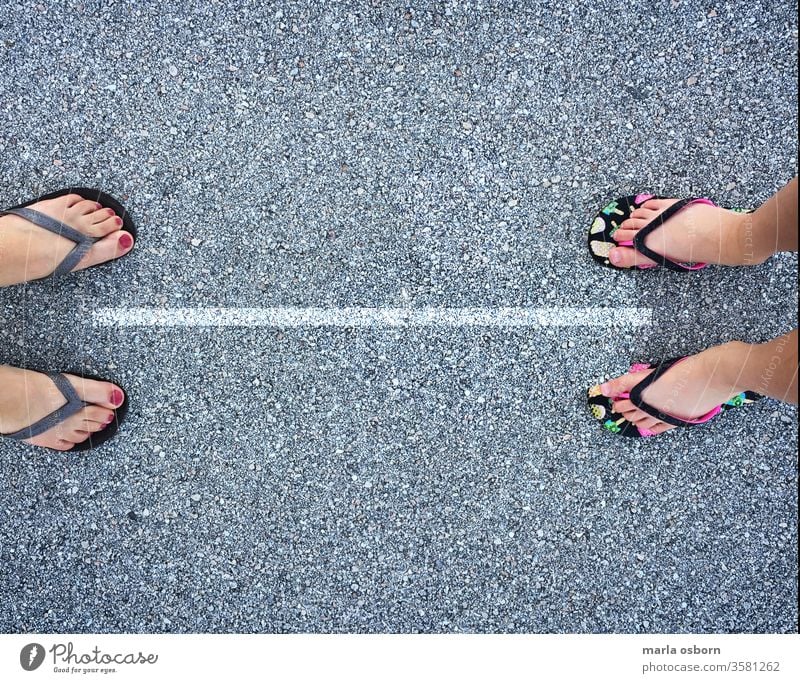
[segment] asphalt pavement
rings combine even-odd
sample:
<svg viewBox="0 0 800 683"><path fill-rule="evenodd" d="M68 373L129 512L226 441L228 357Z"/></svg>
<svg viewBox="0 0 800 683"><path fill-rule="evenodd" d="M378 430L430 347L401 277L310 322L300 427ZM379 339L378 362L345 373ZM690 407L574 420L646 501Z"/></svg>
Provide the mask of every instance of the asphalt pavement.
<svg viewBox="0 0 800 683"><path fill-rule="evenodd" d="M100 187L125 202L138 226L138 245L128 258L75 276L0 290L0 363L58 370L80 369L110 378L127 389L132 407L119 435L101 449L78 456L0 442L0 632L797 632L797 408L768 399L705 424L645 440L623 440L601 430L586 408L585 388L639 361L691 353L730 339L764 341L797 326L797 256L783 253L747 270L711 267L699 273L617 272L597 267L586 250L586 230L596 210L612 198L641 191L710 197L727 206L755 207L797 174L797 3L739 2L558 3L224 2L86 2L0 3L0 207L72 184ZM607 308L609 325L503 327L488 325L274 327L126 326L96 324L97 309L135 307ZM651 325L615 325L614 308L650 309Z"/></svg>

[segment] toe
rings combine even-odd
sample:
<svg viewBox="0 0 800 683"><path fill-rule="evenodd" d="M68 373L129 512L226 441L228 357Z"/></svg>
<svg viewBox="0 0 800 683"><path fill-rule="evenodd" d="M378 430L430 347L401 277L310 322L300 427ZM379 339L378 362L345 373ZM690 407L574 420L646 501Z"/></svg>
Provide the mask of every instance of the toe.
<svg viewBox="0 0 800 683"><path fill-rule="evenodd" d="M111 217L117 216L115 212L112 208L101 208L91 214L92 222L101 222Z"/></svg>
<svg viewBox="0 0 800 683"><path fill-rule="evenodd" d="M630 217L632 219L638 219L647 222L655 216L657 212L653 210L648 208L642 207L635 209L631 212Z"/></svg>
<svg viewBox="0 0 800 683"><path fill-rule="evenodd" d="M651 430L658 425L664 424L657 419L650 416L648 416L640 420L636 420L635 424L639 427Z"/></svg>
<svg viewBox="0 0 800 683"><path fill-rule="evenodd" d="M96 405L89 405L84 408L63 422L60 427L67 436L66 438L72 438L68 435L74 431L87 432L94 432L99 431L107 426L113 419L114 415L113 411L107 409Z"/></svg>
<svg viewBox="0 0 800 683"><path fill-rule="evenodd" d="M621 228L613 233L612 238L617 242L625 242L633 240L638 231L637 229L623 229Z"/></svg>
<svg viewBox="0 0 800 683"><path fill-rule="evenodd" d="M52 201L56 202L59 201L63 202L67 208L69 208L85 200L81 195L74 193L55 198Z"/></svg>
<svg viewBox="0 0 800 683"><path fill-rule="evenodd" d="M82 200L69 207L71 211L80 215L85 215L94 213L101 207L97 202L89 200Z"/></svg>
<svg viewBox="0 0 800 683"><path fill-rule="evenodd" d="M648 429L655 434L659 434L676 428L675 426L664 423L659 423L651 428Z"/></svg>
<svg viewBox="0 0 800 683"><path fill-rule="evenodd" d="M76 443L80 443L84 441L89 437L90 433L89 431L81 430L72 430L66 437L67 440Z"/></svg>
<svg viewBox="0 0 800 683"><path fill-rule="evenodd" d="M630 409L622 412L627 420L638 425L643 426L639 423L645 422L643 421L654 419L650 415L637 408L635 406Z"/></svg>
<svg viewBox="0 0 800 683"><path fill-rule="evenodd" d="M102 407L98 405L89 405L83 411L85 420L103 425L112 421L114 417L113 411Z"/></svg>
<svg viewBox="0 0 800 683"><path fill-rule="evenodd" d="M123 223L122 219L116 216L110 216L99 222L95 222L88 226L87 232L94 237L102 237L120 229Z"/></svg>
<svg viewBox="0 0 800 683"><path fill-rule="evenodd" d="M646 225L649 221L645 219L641 218L632 217L627 219L620 224L620 229L631 230L636 230L640 229Z"/></svg>
<svg viewBox="0 0 800 683"><path fill-rule="evenodd" d="M56 442L48 446L56 450L63 451L67 451L73 448L74 442L69 441L65 439L57 439Z"/></svg>
<svg viewBox="0 0 800 683"><path fill-rule="evenodd" d="M664 210L677 201L676 199L652 199L643 203L641 208L647 210L655 212L659 212Z"/></svg>
<svg viewBox="0 0 800 683"><path fill-rule="evenodd" d="M133 247L133 237L130 233L121 230L117 230L99 240L94 244L73 270L80 270L115 259L129 252Z"/></svg>
<svg viewBox="0 0 800 683"><path fill-rule="evenodd" d="M612 264L620 268L629 268L644 265L655 265L655 262L640 254L630 247L615 247L609 251L609 258Z"/></svg>
<svg viewBox="0 0 800 683"><path fill-rule="evenodd" d="M628 399L621 399L613 401L612 406L612 410L616 413L621 414L633 411L635 408L634 404Z"/></svg>
<svg viewBox="0 0 800 683"><path fill-rule="evenodd" d="M78 395L83 401L112 410L121 406L124 400L124 393L122 389L111 382L91 380L68 374L66 375L75 389Z"/></svg>
<svg viewBox="0 0 800 683"><path fill-rule="evenodd" d="M600 385L600 389L602 394L607 397L613 398L617 397L621 394L629 391L648 374L653 370L644 371L629 373L610 380ZM633 404L625 399L632 408ZM617 402L622 402L622 398L621 400Z"/></svg>

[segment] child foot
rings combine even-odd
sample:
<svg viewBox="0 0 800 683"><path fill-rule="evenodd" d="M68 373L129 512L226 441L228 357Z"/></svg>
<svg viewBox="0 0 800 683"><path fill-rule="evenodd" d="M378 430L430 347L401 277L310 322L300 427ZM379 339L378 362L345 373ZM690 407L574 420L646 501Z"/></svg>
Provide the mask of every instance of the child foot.
<svg viewBox="0 0 800 683"><path fill-rule="evenodd" d="M642 398L650 405L667 414L687 421L701 417L745 390L740 384L739 370L748 345L741 342L730 342L719 346L712 347L685 359L675 365L642 392ZM640 428L658 434L675 428L636 407L629 399L619 398L621 394L628 392L655 369L633 371L598 386L601 394L612 399L612 410Z"/></svg>
<svg viewBox="0 0 800 683"><path fill-rule="evenodd" d="M30 426L64 405L66 400L52 380L43 373L7 366L0 366L0 434L11 434ZM34 437L23 441L31 444L61 451L69 450L76 444L83 442L93 433L105 429L115 418L114 410L124 403L124 393L119 387L109 382L95 381L67 374L67 378L75 389L80 399L90 404L62 422Z"/></svg>
<svg viewBox="0 0 800 683"><path fill-rule="evenodd" d="M38 226L19 216L10 214L0 216L0 287L42 278L52 273L63 259L75 246L75 242ZM88 236L99 239L72 270L81 270L117 258L130 251L133 246L133 235L121 229L123 224L122 217L116 216L113 209L103 207L95 201L87 200L77 194L69 194L31 204L27 207L61 222Z"/></svg>
<svg viewBox="0 0 800 683"><path fill-rule="evenodd" d="M664 225L653 231L645 240L645 245L653 251L679 263L698 262L735 266L755 263L752 258L745 259L745 228L746 214L701 203L695 203L687 206L666 221ZM630 215L612 235L616 243L635 239L635 234L679 199L652 199L645 202ZM655 262L636 251L633 247L613 247L609 253L609 258L614 267L627 268L642 265L654 265Z"/></svg>

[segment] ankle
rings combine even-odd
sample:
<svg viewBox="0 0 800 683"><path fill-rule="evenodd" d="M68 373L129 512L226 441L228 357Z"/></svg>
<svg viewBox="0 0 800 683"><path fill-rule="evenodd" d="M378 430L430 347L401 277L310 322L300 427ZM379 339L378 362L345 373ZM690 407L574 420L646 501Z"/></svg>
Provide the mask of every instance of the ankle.
<svg viewBox="0 0 800 683"><path fill-rule="evenodd" d="M746 365L742 374L749 390L778 400L797 404L797 371L798 363L797 340L797 330L764 343L748 345L749 349L746 358Z"/></svg>
<svg viewBox="0 0 800 683"><path fill-rule="evenodd" d="M715 348L717 352L714 357L709 359L714 365L713 373L718 377L720 382L730 389L732 395L754 389L749 385L753 382L748 372L748 360L753 352L755 345L736 340L732 340Z"/></svg>
<svg viewBox="0 0 800 683"><path fill-rule="evenodd" d="M725 265L740 266L752 266L761 264L773 254L764 248L765 240L761 238L755 218L755 213L735 213L730 223L729 237L723 247L727 252L725 259Z"/></svg>
<svg viewBox="0 0 800 683"><path fill-rule="evenodd" d="M741 258L741 265L758 265L763 263L779 250L778 237L774 217L765 215L765 209L762 207L754 212L741 214L741 222L736 241Z"/></svg>

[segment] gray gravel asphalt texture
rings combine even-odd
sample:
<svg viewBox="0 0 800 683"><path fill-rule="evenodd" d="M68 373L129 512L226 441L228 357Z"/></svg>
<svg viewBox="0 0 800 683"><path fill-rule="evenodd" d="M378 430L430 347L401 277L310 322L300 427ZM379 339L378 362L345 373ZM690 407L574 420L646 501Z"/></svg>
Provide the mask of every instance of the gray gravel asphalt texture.
<svg viewBox="0 0 800 683"><path fill-rule="evenodd" d="M795 326L797 257L785 253L749 270L713 268L693 274L615 272L594 265L584 245L588 223L607 199L644 190L709 196L728 206L756 206L797 173L797 2L615 3L599 0L574 8L555 3L284 3L0 2L0 192L3 207L70 184L102 187L126 202L140 229L137 249L123 261L58 281L0 291L0 362L49 369L81 369L117 380L131 395L131 411L120 435L104 448L78 457L2 441L0 452L0 631L11 632L792 632L797 630L797 410L769 399L701 426L648 440L624 441L601 430L585 408L586 386L625 371L630 362L694 352L729 339L766 340ZM601 306L652 307L652 327L323 329L99 327L91 322L96 307L223 306Z"/></svg>

